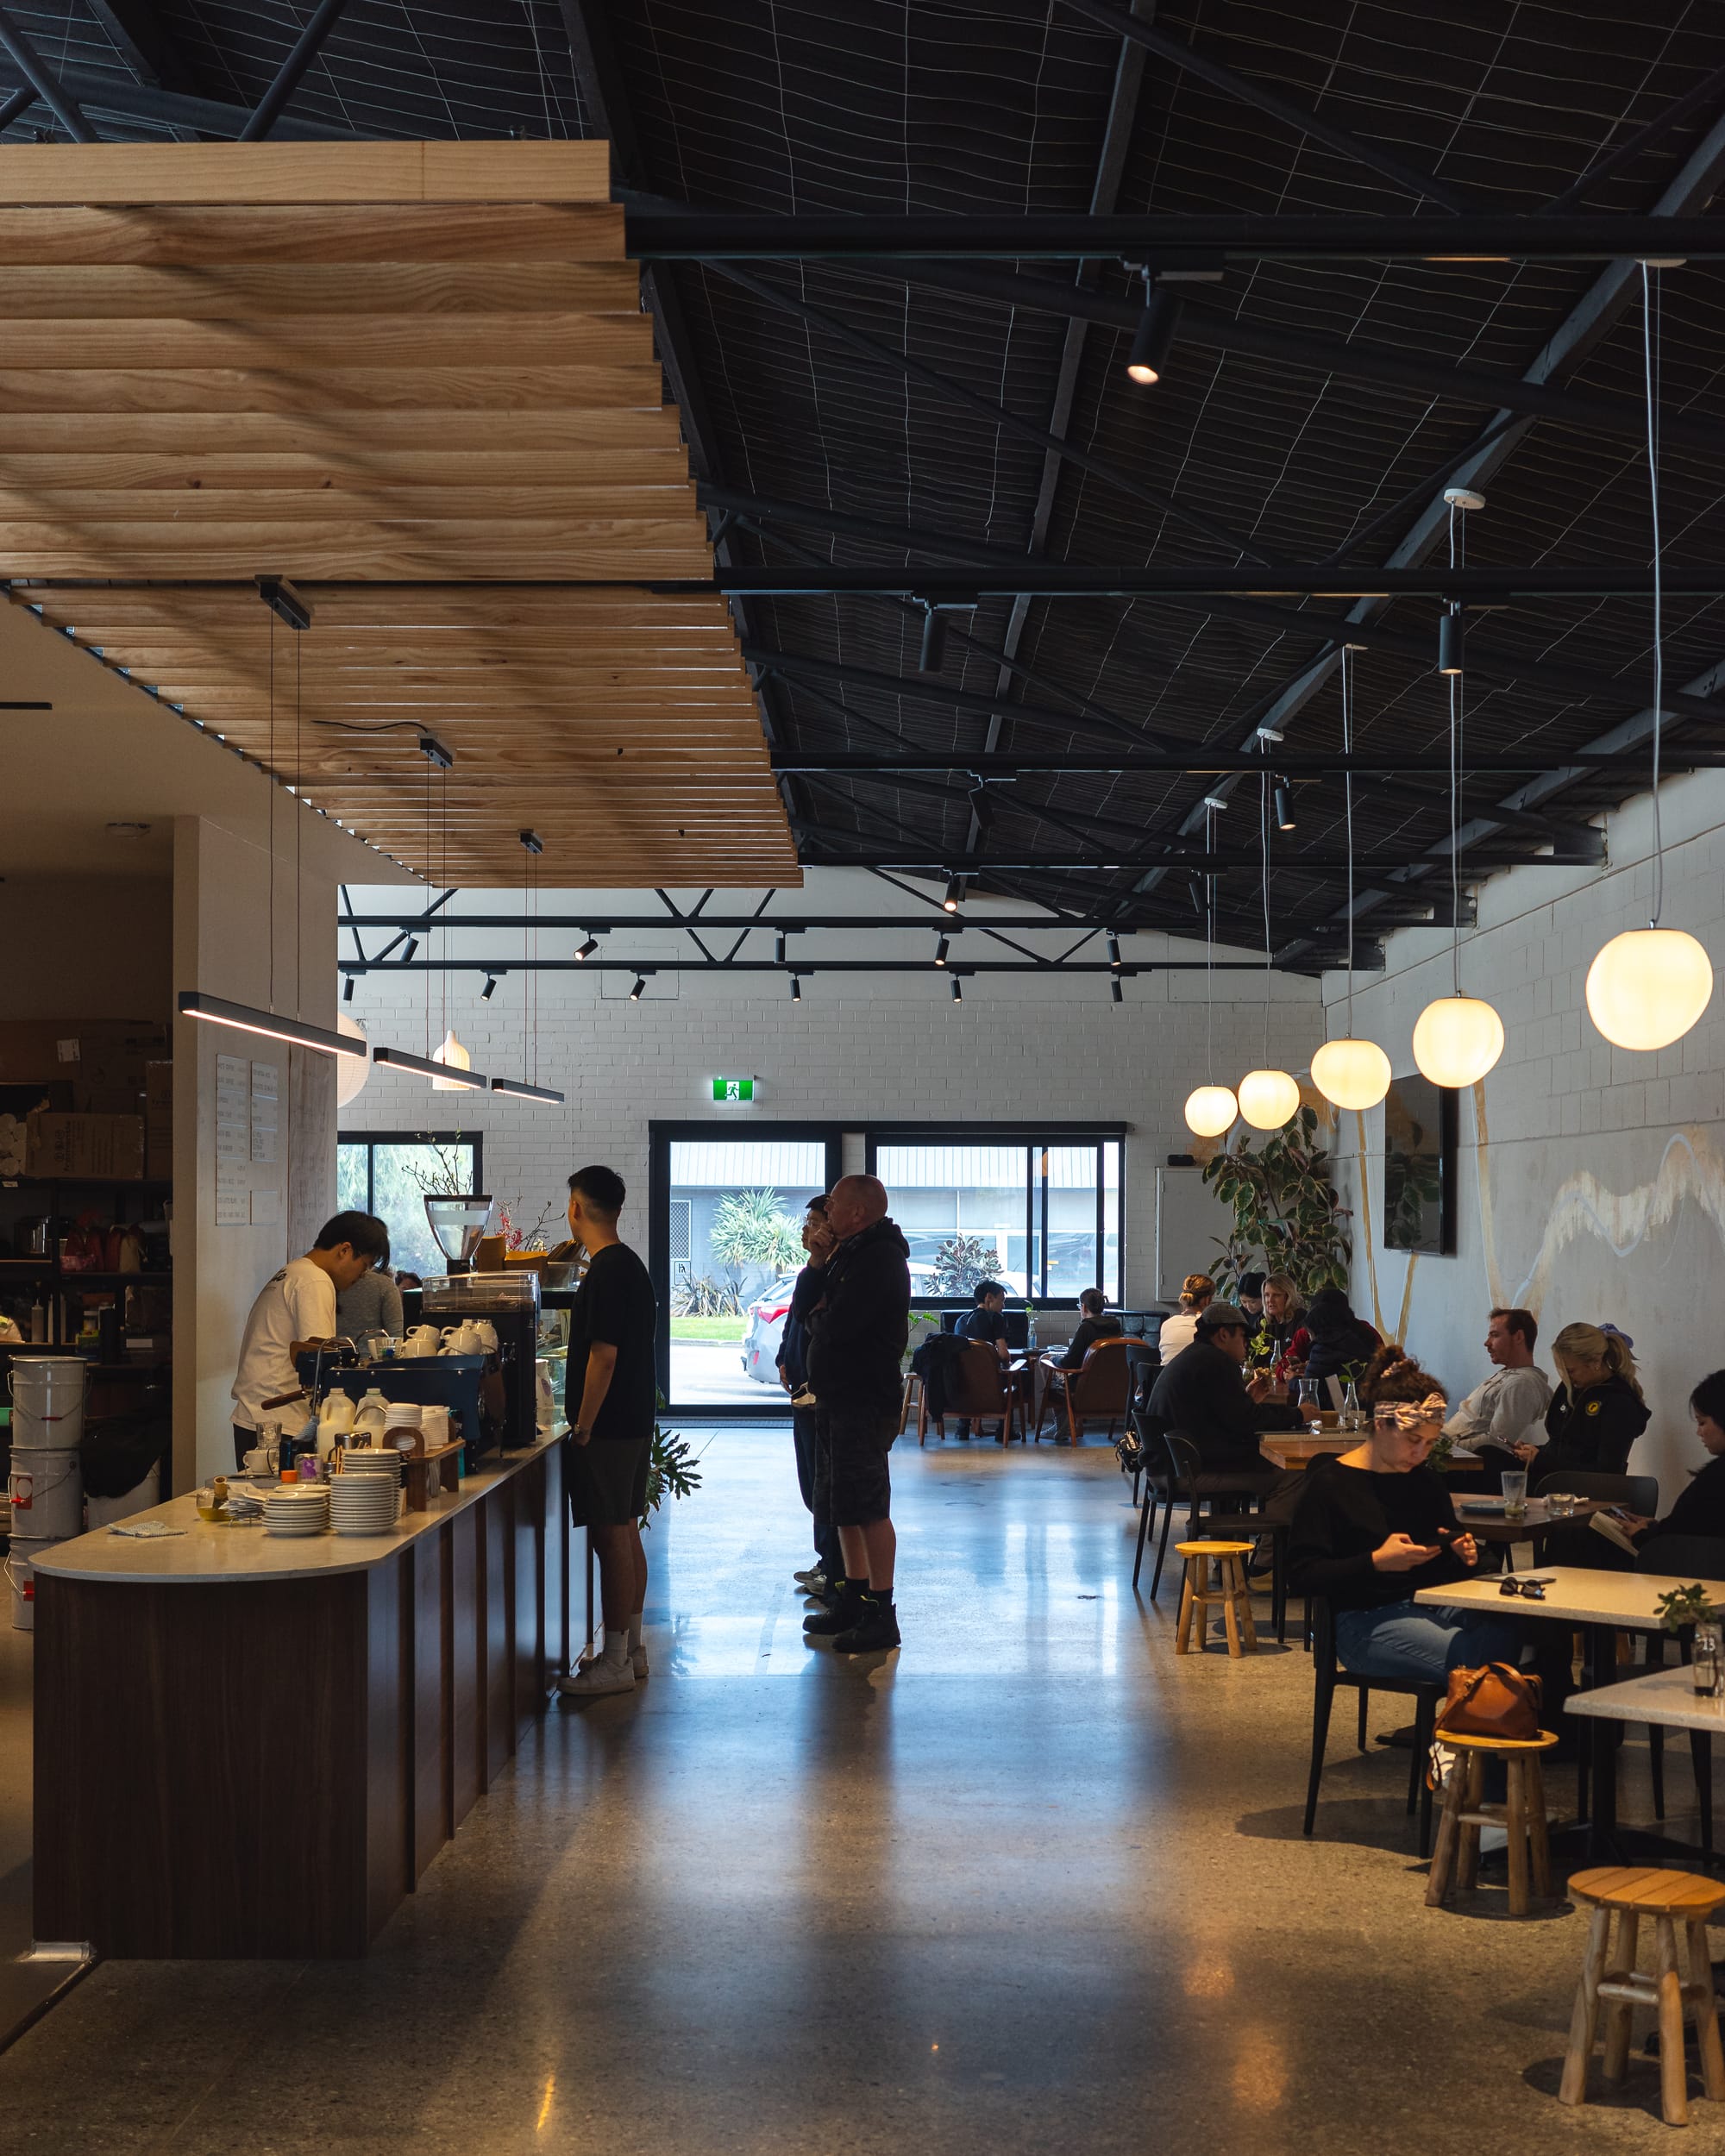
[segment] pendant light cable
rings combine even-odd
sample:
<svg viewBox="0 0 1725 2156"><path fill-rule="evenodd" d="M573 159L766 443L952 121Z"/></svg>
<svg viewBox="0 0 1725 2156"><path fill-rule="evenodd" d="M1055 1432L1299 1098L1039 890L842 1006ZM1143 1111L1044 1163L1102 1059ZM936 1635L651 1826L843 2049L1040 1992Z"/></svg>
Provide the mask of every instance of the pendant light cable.
<svg viewBox="0 0 1725 2156"><path fill-rule="evenodd" d="M1260 778L1260 834L1262 899L1264 945L1263 1027L1263 1065L1267 1069L1270 1066L1269 1031L1271 964L1270 901L1269 888L1269 823L1270 776L1267 765ZM1264 743L1264 752L1267 757L1269 745Z"/></svg>
<svg viewBox="0 0 1725 2156"><path fill-rule="evenodd" d="M302 839L303 834L303 714L300 635L296 632L293 648L295 658L295 778L293 792L296 805L294 814L295 852L295 918L296 975L295 1016L304 1016Z"/></svg>
<svg viewBox="0 0 1725 2156"><path fill-rule="evenodd" d="M1658 400L1656 393L1657 307L1653 269L1644 260L1641 265L1645 385L1653 552L1653 711L1652 768L1652 799L1653 836L1653 871L1651 928L1659 927L1663 906L1663 851L1660 802L1660 779L1663 686L1661 537L1658 455Z"/></svg>
<svg viewBox="0 0 1725 2156"><path fill-rule="evenodd" d="M1214 1085L1214 955L1216 876L1212 869L1206 874L1206 931L1207 1082ZM1215 841L1215 809L1206 805L1206 852L1214 855Z"/></svg>
<svg viewBox="0 0 1725 2156"><path fill-rule="evenodd" d="M1345 819L1347 875L1346 1037L1354 1038L1353 992L1354 988L1354 870L1352 810L1352 774L1351 765L1345 772ZM1341 655L1342 741L1344 757L1351 759L1352 745L1353 651L1345 643Z"/></svg>
<svg viewBox="0 0 1725 2156"><path fill-rule="evenodd" d="M1460 997L1458 969L1459 905L1458 851L1461 805L1460 732L1463 721L1461 673L1452 673L1447 676L1449 693L1449 774L1451 822L1452 994ZM1449 565L1453 568L1465 564L1465 512L1453 501L1449 505Z"/></svg>
<svg viewBox="0 0 1725 2156"><path fill-rule="evenodd" d="M267 686L267 781L268 928L268 1009L273 1015L275 1004L275 856L274 839L275 768L275 617L273 611L270 617Z"/></svg>

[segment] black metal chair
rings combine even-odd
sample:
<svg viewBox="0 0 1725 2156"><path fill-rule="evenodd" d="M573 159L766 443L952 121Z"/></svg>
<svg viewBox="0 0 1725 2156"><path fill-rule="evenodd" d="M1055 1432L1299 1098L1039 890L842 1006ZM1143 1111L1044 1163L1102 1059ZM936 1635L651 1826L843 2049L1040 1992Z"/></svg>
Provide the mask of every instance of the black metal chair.
<svg viewBox="0 0 1725 2156"><path fill-rule="evenodd" d="M1333 1699L1338 1689L1353 1689L1358 1695L1357 1746L1363 1753L1367 1746L1369 1696L1373 1690L1413 1698L1415 1703L1414 1733L1405 1809L1410 1816L1419 1808L1419 1853L1423 1859L1430 1856L1432 1797L1424 1773L1437 1713L1447 1693L1447 1684L1358 1675L1341 1669L1336 1656L1333 1610L1327 1596L1307 1596L1315 1683L1312 1746L1303 1831L1308 1838L1313 1834Z"/></svg>
<svg viewBox="0 0 1725 2156"><path fill-rule="evenodd" d="M1128 1338L1125 1351L1128 1369L1128 1419L1139 1439L1140 1464L1132 1473L1132 1504L1138 1506L1140 1480L1147 1470L1159 1477L1160 1468L1151 1464L1157 1455L1147 1452L1138 1424L1138 1414L1148 1409L1149 1397L1161 1365L1159 1348L1154 1344Z"/></svg>
<svg viewBox="0 0 1725 2156"><path fill-rule="evenodd" d="M1636 1558L1638 1573L1688 1580L1725 1579L1725 1539L1686 1536L1655 1537ZM1707 1731L1689 1732L1692 1765L1699 1812L1702 1851L1710 1856L1715 1848L1711 1735ZM1654 1814L1661 1822L1665 1815L1663 1725L1651 1724L1648 1731ZM1648 1666L1664 1666L1664 1635L1648 1635ZM1686 1664L1691 1657L1688 1634L1681 1639L1681 1658Z"/></svg>
<svg viewBox="0 0 1725 2156"><path fill-rule="evenodd" d="M1555 1489L1589 1500L1622 1506L1638 1515L1657 1517L1660 1489L1656 1476L1568 1471L1559 1469L1540 1475L1536 1459L1532 1473L1539 1476L1538 1482L1530 1482L1530 1495L1539 1495L1547 1489Z"/></svg>
<svg viewBox="0 0 1725 2156"><path fill-rule="evenodd" d="M1279 1644L1286 1642L1286 1566L1287 1523L1269 1520L1251 1507L1266 1495L1266 1477L1253 1474L1206 1473L1196 1443L1186 1433L1168 1431L1146 1414L1145 1420L1158 1430L1169 1463L1165 1487L1162 1492L1163 1520L1150 1597L1157 1599L1176 1501L1189 1507L1185 1539L1200 1541L1239 1534L1243 1539L1269 1536L1273 1543L1272 1618ZM1151 1506L1147 1496L1141 1520L1132 1583L1137 1588L1151 1524ZM1231 1499L1221 1512L1202 1508Z"/></svg>

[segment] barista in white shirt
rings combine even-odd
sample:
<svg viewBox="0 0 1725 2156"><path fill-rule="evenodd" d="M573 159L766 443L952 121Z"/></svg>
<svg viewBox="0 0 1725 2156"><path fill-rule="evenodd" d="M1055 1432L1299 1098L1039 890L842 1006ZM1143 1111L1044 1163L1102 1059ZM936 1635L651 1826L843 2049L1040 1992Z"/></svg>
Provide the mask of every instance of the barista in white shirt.
<svg viewBox="0 0 1725 2156"><path fill-rule="evenodd" d="M1519 1444L1543 1445L1545 1438L1544 1418L1552 1396L1549 1381L1533 1362L1538 1325L1530 1312L1519 1308L1496 1308L1491 1312L1484 1345L1495 1371L1467 1396L1443 1425L1445 1433L1479 1452L1485 1479L1480 1487L1495 1490L1502 1471L1520 1470L1526 1463L1513 1449Z"/></svg>
<svg viewBox="0 0 1725 2156"><path fill-rule="evenodd" d="M271 1416L262 1403L300 1389L295 1359L304 1349L327 1342L336 1335L336 1296L373 1269L389 1264L390 1245L387 1226L379 1217L348 1210L326 1222L308 1255L291 1261L270 1278L255 1300L243 1332L232 1396L236 1466L256 1444L256 1432Z"/></svg>

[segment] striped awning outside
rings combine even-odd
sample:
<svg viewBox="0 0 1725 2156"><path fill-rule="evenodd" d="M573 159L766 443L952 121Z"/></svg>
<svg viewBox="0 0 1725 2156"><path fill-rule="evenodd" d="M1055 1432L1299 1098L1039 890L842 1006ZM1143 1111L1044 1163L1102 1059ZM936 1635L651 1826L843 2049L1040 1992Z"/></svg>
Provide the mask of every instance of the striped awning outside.
<svg viewBox="0 0 1725 2156"><path fill-rule="evenodd" d="M733 1189L770 1188L781 1192L824 1189L826 1179L826 1147L820 1142L732 1140L712 1142L673 1142L670 1150L670 1176L673 1188Z"/></svg>

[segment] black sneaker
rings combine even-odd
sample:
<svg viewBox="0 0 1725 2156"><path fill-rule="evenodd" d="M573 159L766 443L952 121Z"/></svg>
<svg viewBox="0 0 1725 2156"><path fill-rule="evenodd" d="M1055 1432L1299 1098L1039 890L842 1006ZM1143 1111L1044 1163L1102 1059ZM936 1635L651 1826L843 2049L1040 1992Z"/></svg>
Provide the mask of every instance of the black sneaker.
<svg viewBox="0 0 1725 2156"><path fill-rule="evenodd" d="M864 1591L860 1584L848 1580L839 1583L826 1599L826 1607L805 1617L802 1628L806 1638L832 1638L853 1629L862 1614Z"/></svg>
<svg viewBox="0 0 1725 2156"><path fill-rule="evenodd" d="M849 1629L841 1633L833 1640L834 1652L848 1655L884 1651L901 1645L894 1605L890 1599L869 1593L862 1595L860 1619Z"/></svg>

